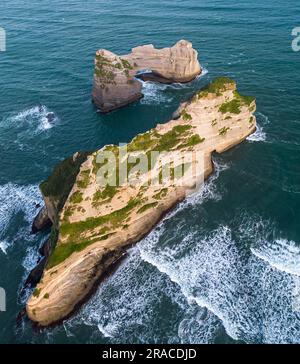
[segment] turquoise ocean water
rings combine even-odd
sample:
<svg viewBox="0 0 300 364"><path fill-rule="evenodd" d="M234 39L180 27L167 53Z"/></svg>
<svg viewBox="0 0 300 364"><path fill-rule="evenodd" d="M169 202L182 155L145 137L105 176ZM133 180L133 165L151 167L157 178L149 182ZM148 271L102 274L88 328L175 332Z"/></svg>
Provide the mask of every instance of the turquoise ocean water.
<svg viewBox="0 0 300 364"><path fill-rule="evenodd" d="M7 32L7 51L0 53L0 286L5 288L7 296L7 312L0 312L0 342L74 343L195 343L236 342L259 343L300 342L300 71L300 54L291 50L292 29L299 25L300 5L298 1L194 0L153 0L145 2L132 0L45 1L2 0L0 4L0 26ZM42 202L37 185L49 175L57 162L79 150L91 150L109 143L127 142L135 135L169 119L180 101L217 76L223 75L235 78L242 93L257 96L258 131L243 144L215 158L216 172L207 182L203 190L179 206L147 237L131 250L128 257L79 312L61 326L35 333L27 321L17 329L14 321L27 298L19 293L27 274L37 261L39 245L46 239L46 235L30 236L31 222L37 211L35 205ZM192 83L184 85L143 84L145 97L142 101L107 115L98 114L91 103L94 52L101 47L120 54L129 52L133 46L150 43L158 47L168 46L183 38L191 41L198 52L205 74ZM49 111L55 114L54 122L50 124L45 117Z"/></svg>

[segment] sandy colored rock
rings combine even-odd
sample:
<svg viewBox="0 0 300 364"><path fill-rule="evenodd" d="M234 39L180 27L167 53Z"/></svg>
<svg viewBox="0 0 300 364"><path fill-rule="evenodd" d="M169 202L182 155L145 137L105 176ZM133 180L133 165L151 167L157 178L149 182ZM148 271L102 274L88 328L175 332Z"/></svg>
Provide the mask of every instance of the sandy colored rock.
<svg viewBox="0 0 300 364"><path fill-rule="evenodd" d="M122 156L120 147L110 145L88 155L81 165L74 184L58 217L58 231L56 248L51 256L41 281L36 290L27 303L27 311L29 318L43 326L50 325L67 317L83 300L103 275L124 253L129 245L137 242L149 232L168 210L184 199L193 189L196 184L200 185L213 171L211 155L214 151L220 153L240 143L256 129L256 120L253 114L256 108L254 99L237 94L235 82L221 77L194 95L191 100L182 104L177 111L177 120L172 120L136 137L128 144L126 153ZM127 174L135 181L135 185L119 184L115 187L99 186L99 169L102 165L96 157L105 152L111 152L118 157L118 172L129 156L151 156L154 151L164 152L159 160L148 170L139 173L132 167ZM182 155L202 155L187 167L187 171L195 169L195 173L184 172L182 176L177 177L177 167L183 167ZM165 183L161 182L163 166L167 166L170 159L171 178ZM154 179L160 183L144 185ZM113 174L113 168L109 168L110 173ZM49 190L51 185L44 188Z"/></svg>
<svg viewBox="0 0 300 364"><path fill-rule="evenodd" d="M198 59L198 53L193 48L191 43L182 39L170 48L157 49L152 45L146 45L134 48L129 55L119 56L107 50L100 50L96 51L95 64L94 83L92 96L95 104L101 111L107 112L128 104L141 98L142 96L142 83L134 77L140 72L147 70L152 72L152 80L160 82L172 83L173 82L188 82L192 80L201 73L201 68Z"/></svg>

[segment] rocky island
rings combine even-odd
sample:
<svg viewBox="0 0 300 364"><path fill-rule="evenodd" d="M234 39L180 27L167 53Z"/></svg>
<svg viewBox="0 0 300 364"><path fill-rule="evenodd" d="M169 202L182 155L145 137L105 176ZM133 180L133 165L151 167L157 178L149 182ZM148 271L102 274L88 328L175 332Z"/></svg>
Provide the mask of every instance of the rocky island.
<svg viewBox="0 0 300 364"><path fill-rule="evenodd" d="M152 45L146 45L133 48L131 53L123 56L119 56L107 50L102 49L96 52L93 90L92 94L94 103L102 112L108 112L126 105L139 99L142 97L142 84L137 78L165 83L182 82L188 82L192 80L201 73L201 68L198 59L198 53L193 48L191 43L182 39L171 48L157 49Z"/></svg>
<svg viewBox="0 0 300 364"><path fill-rule="evenodd" d="M254 114L256 107L255 98L240 95L237 91L235 82L227 78L218 78L195 94L191 99L181 104L170 121L135 137L127 146L108 145L95 152L77 153L59 164L48 179L40 185L46 208L41 215L45 222L50 219L53 224L44 259L44 271L41 279L27 303L27 313L30 319L42 326L47 326L58 322L70 315L83 301L103 276L124 254L129 246L137 242L149 232L165 213L186 197L187 193L193 192L213 171L212 152L220 153L240 143L256 129L256 120ZM194 77L201 69L193 66L190 75ZM199 156L197 158L182 162L185 155ZM136 168L142 159L148 168ZM167 166L169 176L166 183L163 172ZM114 183L102 184L103 176ZM125 178L119 171L125 167ZM184 79L186 73L178 72Z"/></svg>

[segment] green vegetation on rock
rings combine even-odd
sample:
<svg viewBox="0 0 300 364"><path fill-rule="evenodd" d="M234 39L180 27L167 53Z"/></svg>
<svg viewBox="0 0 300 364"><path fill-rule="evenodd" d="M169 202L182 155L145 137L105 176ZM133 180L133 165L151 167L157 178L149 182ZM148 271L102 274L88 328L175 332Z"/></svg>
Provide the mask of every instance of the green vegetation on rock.
<svg viewBox="0 0 300 364"><path fill-rule="evenodd" d="M61 263L75 252L81 251L91 244L108 239L113 233L113 232L103 235L107 230L111 231L115 228L120 227L127 218L131 211L142 203L141 199L136 198L129 201L126 206L107 215L96 217L92 217L82 221L72 223L68 222L62 222L60 229L60 233L62 237L66 238L66 241L57 245L50 257L47 267L49 269ZM95 232L94 234L95 238L88 237L84 237L85 232ZM98 233L94 230L98 229Z"/></svg>
<svg viewBox="0 0 300 364"><path fill-rule="evenodd" d="M223 92L227 90L229 85L233 88L235 86L235 82L229 78L225 77L219 77L203 88L201 90L198 94L198 98L205 97L209 95L207 94L214 94L217 96L221 96Z"/></svg>
<svg viewBox="0 0 300 364"><path fill-rule="evenodd" d="M82 189L84 189L88 187L90 180L90 172L89 170L85 170L80 172L79 180L77 182L77 186Z"/></svg>
<svg viewBox="0 0 300 364"><path fill-rule="evenodd" d="M103 189L96 192L93 197L93 205L97 206L100 202L100 204L109 202L115 195L116 194L118 190L117 186L115 186L105 185L107 186Z"/></svg>
<svg viewBox="0 0 300 364"><path fill-rule="evenodd" d="M47 180L40 184L40 189L44 197L48 197L56 202L57 212L58 213L64 205L67 198L75 182L77 176L79 172L81 164L85 161L90 152L85 153L78 153L75 158L73 156L66 159L57 165L52 173Z"/></svg>
<svg viewBox="0 0 300 364"><path fill-rule="evenodd" d="M182 144L179 145L180 150L181 149L184 148L191 147L204 142L205 140L205 138L201 138L198 134L194 134L189 138Z"/></svg>
<svg viewBox="0 0 300 364"><path fill-rule="evenodd" d="M41 290L41 289L36 288L33 292L33 296L37 298L39 297Z"/></svg>
<svg viewBox="0 0 300 364"><path fill-rule="evenodd" d="M156 207L158 204L158 202L154 202L152 203L146 204L140 208L137 212L138 213L142 213L148 210L148 209Z"/></svg>
<svg viewBox="0 0 300 364"><path fill-rule="evenodd" d="M224 114L226 113L239 114L241 111L241 107L244 106L250 106L253 101L255 100L253 97L249 96L244 96L240 95L237 91L234 91L234 97L231 101L227 102L224 103L220 106L219 111Z"/></svg>
<svg viewBox="0 0 300 364"><path fill-rule="evenodd" d="M69 200L72 204L78 204L82 202L83 200L83 193L79 191L74 192L70 197Z"/></svg>
<svg viewBox="0 0 300 364"><path fill-rule="evenodd" d="M190 121L192 120L192 116L184 109L181 114L182 117L184 121Z"/></svg>
<svg viewBox="0 0 300 364"><path fill-rule="evenodd" d="M150 202L143 198L144 190L135 198L131 199L124 207L104 215L96 215L80 221L72 222L67 218L79 209L83 198L83 192L95 178L99 168L107 163L106 161L97 162L97 153L87 153L84 155L80 154L75 160L71 157L58 166L48 180L40 186L45 196L49 195L60 201L60 209L64 204L77 178L76 192L69 199L71 205L64 213L64 219L60 221L59 231L61 239L51 254L47 268L51 268L62 262L76 252L81 251L90 245L107 239L116 233L116 229L127 228L130 224L130 216L131 212L142 213L157 206L160 200L167 196L169 188L163 188L152 195L155 202ZM116 164L106 171L104 177L109 177L111 173L116 173L116 186L108 185L100 188L92 197L92 206L97 207L103 203L109 203L118 192L121 182L119 178L119 158L122 163L127 163L127 173L137 164L139 155L146 155L151 165L151 152L168 152L192 147L206 140L194 132L194 127L189 122L192 118L185 108L181 113L181 124L176 125L164 133L160 133L160 128L154 129L142 134L137 135L132 141L127 144L127 152L137 158L136 162L128 162L128 155L122 158L120 152L122 147L111 145L105 147L102 151L112 151L115 157ZM241 106L245 105L252 107L253 98L239 95L235 90L235 82L227 78L219 78L212 82L198 93L193 99L206 96L211 93L217 96L228 90L232 91L234 96L233 100L229 101L229 96L224 104L220 106L220 113L238 114L241 110ZM107 72L107 69L122 71L127 75L132 68L128 61L112 61L100 57L98 61ZM173 181L177 178L177 174L182 176L186 169L183 165L174 167L173 163L169 168L170 176ZM85 169L80 172L80 166L89 154L92 159L92 170ZM218 130L220 135L226 135L230 127L224 127ZM53 229L53 248L57 240L57 229ZM163 175L161 167L158 178L161 183ZM217 118L211 122L212 126L217 125ZM228 119L231 115L225 115L224 119ZM253 123L253 116L248 122Z"/></svg>
<svg viewBox="0 0 300 364"><path fill-rule="evenodd" d="M219 111L224 114L225 113L239 114L241 112L240 107L241 107L241 103L239 99L236 98L228 102L224 103L220 106Z"/></svg>
<svg viewBox="0 0 300 364"><path fill-rule="evenodd" d="M164 134L160 134L159 144L153 149L160 152L166 151L170 151L176 147L182 140L184 138L188 136L189 132L192 127L191 125L178 125L173 127L173 129Z"/></svg>
<svg viewBox="0 0 300 364"><path fill-rule="evenodd" d="M224 127L220 129L219 130L219 134L222 136L226 135L227 133L230 129L229 127Z"/></svg>
<svg viewBox="0 0 300 364"><path fill-rule="evenodd" d="M166 196L168 191L168 188L163 188L163 189L159 191L159 192L154 195L153 196L154 199L159 200L160 200Z"/></svg>
<svg viewBox="0 0 300 364"><path fill-rule="evenodd" d="M116 85L115 78L115 73L117 70L122 71L127 78L131 77L130 76L129 71L133 69L131 65L127 60L120 58L120 63L116 60L111 60L103 55L97 53L96 58L95 75L97 76L100 82L100 88L105 89L107 84L111 84Z"/></svg>

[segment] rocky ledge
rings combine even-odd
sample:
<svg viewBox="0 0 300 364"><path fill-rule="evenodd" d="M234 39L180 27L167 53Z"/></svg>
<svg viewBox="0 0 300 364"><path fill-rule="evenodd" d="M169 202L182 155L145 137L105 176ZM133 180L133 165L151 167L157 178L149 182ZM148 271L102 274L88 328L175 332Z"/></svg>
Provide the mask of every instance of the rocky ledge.
<svg viewBox="0 0 300 364"><path fill-rule="evenodd" d="M188 82L192 80L201 73L201 68L197 58L199 54L193 48L191 43L182 39L171 48L157 49L152 45L146 45L133 48L131 53L123 56L119 56L107 50L98 50L96 53L95 62L94 83L92 96L95 104L102 112L108 112L128 104L141 98L142 96L142 83L136 79L139 78L163 83L182 82Z"/></svg>
<svg viewBox="0 0 300 364"><path fill-rule="evenodd" d="M182 200L213 172L212 152L220 153L240 143L256 129L256 120L253 114L256 108L254 98L240 95L237 91L235 82L226 78L219 78L198 92L188 101L182 104L174 114L174 119L134 138L126 147L124 153L124 146L109 145L90 153L77 153L57 166L51 176L41 186L49 217L53 223L50 241L52 248L41 280L27 303L27 312L30 319L42 326L47 326L60 321L70 315L87 296L103 276L124 254L129 245L137 242L150 231L166 212ZM126 164L126 178L130 177L131 184L122 184L120 178L120 169ZM116 185L104 185L100 183L103 176L107 177L117 176ZM182 157L190 154L201 156L183 164ZM137 162L146 159L146 170L137 169ZM110 156L118 162L115 166L106 164ZM166 166L169 172L169 179L165 180L164 173ZM153 152L158 152L161 157L153 159Z"/></svg>

